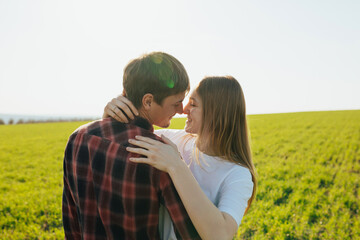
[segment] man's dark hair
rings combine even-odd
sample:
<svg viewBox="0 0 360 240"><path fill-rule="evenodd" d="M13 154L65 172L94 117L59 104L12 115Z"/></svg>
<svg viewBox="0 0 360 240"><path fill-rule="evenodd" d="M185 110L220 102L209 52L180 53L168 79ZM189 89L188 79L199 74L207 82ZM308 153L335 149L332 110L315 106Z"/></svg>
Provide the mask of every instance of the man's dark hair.
<svg viewBox="0 0 360 240"><path fill-rule="evenodd" d="M151 52L153 53L146 54L129 62L124 70L123 81L123 86L126 93L126 97L133 103L136 108L140 108L142 104L142 99L145 94L149 93L153 95L155 102L161 105L163 100L167 97L173 95L186 91L189 91L189 79L186 71L184 67L177 59L170 55L162 52Z"/></svg>

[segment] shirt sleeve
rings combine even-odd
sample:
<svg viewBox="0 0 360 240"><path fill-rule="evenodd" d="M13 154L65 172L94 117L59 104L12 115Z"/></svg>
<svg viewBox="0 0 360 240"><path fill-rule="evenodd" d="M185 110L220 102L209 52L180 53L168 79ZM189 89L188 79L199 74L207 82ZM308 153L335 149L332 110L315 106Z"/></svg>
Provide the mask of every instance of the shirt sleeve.
<svg viewBox="0 0 360 240"><path fill-rule="evenodd" d="M221 197L219 202L218 209L222 212L227 213L232 216L239 226L246 209L249 200L252 194L253 188L253 184L251 174L248 169L241 167L236 169L229 174L225 179L222 185L219 193Z"/></svg>
<svg viewBox="0 0 360 240"><path fill-rule="evenodd" d="M69 184L68 177L69 177L67 167L68 169L68 163L72 161L71 156L72 158L71 150L73 146L70 140L65 150L64 159L64 176L63 181L64 185L63 190L62 209L63 227L64 227L65 239L81 239L80 226L79 227L78 215L74 198L71 193L71 189Z"/></svg>
<svg viewBox="0 0 360 240"><path fill-rule="evenodd" d="M186 135L188 134L184 131L186 130L172 129L156 129L158 130L154 130L154 132L157 136L161 137L161 135L163 135L173 141L180 139Z"/></svg>
<svg viewBox="0 0 360 240"><path fill-rule="evenodd" d="M200 238L188 215L184 206L168 174L164 172L161 172L160 183L160 187L162 192L163 202L164 206L166 207L173 222L175 229L179 235L180 239L200 239Z"/></svg>

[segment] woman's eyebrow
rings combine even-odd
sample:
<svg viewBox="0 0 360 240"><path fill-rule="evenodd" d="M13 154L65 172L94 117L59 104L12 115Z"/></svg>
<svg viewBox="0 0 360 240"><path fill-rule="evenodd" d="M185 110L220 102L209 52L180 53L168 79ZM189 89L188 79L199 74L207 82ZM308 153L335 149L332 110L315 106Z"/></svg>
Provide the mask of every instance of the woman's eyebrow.
<svg viewBox="0 0 360 240"><path fill-rule="evenodd" d="M197 102L197 100L195 98L191 97L189 99L195 102Z"/></svg>

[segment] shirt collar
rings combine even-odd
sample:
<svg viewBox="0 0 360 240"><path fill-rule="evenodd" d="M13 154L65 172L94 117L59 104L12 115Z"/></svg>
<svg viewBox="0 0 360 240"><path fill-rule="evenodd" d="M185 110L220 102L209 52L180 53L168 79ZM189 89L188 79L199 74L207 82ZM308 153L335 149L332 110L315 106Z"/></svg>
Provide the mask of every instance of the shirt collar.
<svg viewBox="0 0 360 240"><path fill-rule="evenodd" d="M135 117L134 119L129 122L129 124L135 125L141 128L148 130L152 132L154 131L154 129L152 125L147 119L140 117Z"/></svg>

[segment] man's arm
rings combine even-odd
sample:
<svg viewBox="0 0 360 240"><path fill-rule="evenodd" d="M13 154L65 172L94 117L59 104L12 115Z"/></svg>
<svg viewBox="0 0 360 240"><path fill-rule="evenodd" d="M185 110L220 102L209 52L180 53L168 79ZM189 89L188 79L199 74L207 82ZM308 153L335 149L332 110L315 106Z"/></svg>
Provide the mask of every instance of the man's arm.
<svg viewBox="0 0 360 240"><path fill-rule="evenodd" d="M65 234L65 239L81 239L81 234L76 206L72 191L69 183L68 176L69 178L68 171L68 163L71 162L72 150L73 147L71 139L73 139L71 136L65 150L64 162L63 169L64 173L63 180L64 185L63 189L62 210L63 225Z"/></svg>
<svg viewBox="0 0 360 240"><path fill-rule="evenodd" d="M69 189L69 186L65 178L64 180L64 188L63 192L62 209L63 224L65 235L65 239L81 239L81 233L79 224L78 220L78 216L75 203L73 198Z"/></svg>

